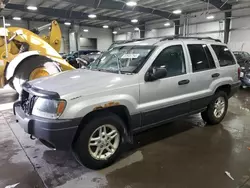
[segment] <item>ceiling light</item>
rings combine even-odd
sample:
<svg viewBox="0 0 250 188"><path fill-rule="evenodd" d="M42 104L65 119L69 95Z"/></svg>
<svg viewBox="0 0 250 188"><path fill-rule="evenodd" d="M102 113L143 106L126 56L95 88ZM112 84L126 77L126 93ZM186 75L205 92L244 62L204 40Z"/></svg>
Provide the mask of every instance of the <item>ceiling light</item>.
<svg viewBox="0 0 250 188"><path fill-rule="evenodd" d="M8 27L12 25L9 23L5 23L5 27Z"/></svg>
<svg viewBox="0 0 250 188"><path fill-rule="evenodd" d="M89 14L88 17L91 18L95 18L98 17L94 14Z"/></svg>
<svg viewBox="0 0 250 188"><path fill-rule="evenodd" d="M113 34L117 34L117 31L113 31Z"/></svg>
<svg viewBox="0 0 250 188"><path fill-rule="evenodd" d="M214 19L215 18L214 15L209 15L208 14L207 19Z"/></svg>
<svg viewBox="0 0 250 188"><path fill-rule="evenodd" d="M68 26L72 25L71 24L70 22L65 22L64 24Z"/></svg>
<svg viewBox="0 0 250 188"><path fill-rule="evenodd" d="M164 26L168 26L172 25L168 22L164 24Z"/></svg>
<svg viewBox="0 0 250 188"><path fill-rule="evenodd" d="M138 31L141 30L137 27L133 29L136 31Z"/></svg>
<svg viewBox="0 0 250 188"><path fill-rule="evenodd" d="M137 4L137 2L135 1L129 1L125 4L128 6L136 6Z"/></svg>
<svg viewBox="0 0 250 188"><path fill-rule="evenodd" d="M30 10L37 10L37 7L35 6L28 6L27 9Z"/></svg>
<svg viewBox="0 0 250 188"><path fill-rule="evenodd" d="M21 18L19 17L13 17L13 20L21 20Z"/></svg>
<svg viewBox="0 0 250 188"><path fill-rule="evenodd" d="M86 32L90 31L87 29L82 30L85 32Z"/></svg>
<svg viewBox="0 0 250 188"><path fill-rule="evenodd" d="M174 9L173 14L181 14L182 12L182 10L178 9L179 10L175 10Z"/></svg>
<svg viewBox="0 0 250 188"><path fill-rule="evenodd" d="M131 22L133 23L137 23L139 21L136 19L132 19Z"/></svg>
<svg viewBox="0 0 250 188"><path fill-rule="evenodd" d="M109 28L109 26L108 25L104 25L103 28Z"/></svg>

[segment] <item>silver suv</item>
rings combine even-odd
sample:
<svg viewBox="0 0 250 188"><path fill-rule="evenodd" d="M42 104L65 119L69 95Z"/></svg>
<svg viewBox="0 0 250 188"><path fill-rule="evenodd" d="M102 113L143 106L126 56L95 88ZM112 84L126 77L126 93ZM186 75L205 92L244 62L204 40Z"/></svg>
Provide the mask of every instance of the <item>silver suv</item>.
<svg viewBox="0 0 250 188"><path fill-rule="evenodd" d="M219 41L208 38L186 38L168 37L142 40L122 44L112 48L87 67L80 69L57 74L52 76L35 80L24 84L20 100L14 104L14 111L17 120L26 132L37 138L47 146L61 150L73 150L85 166L94 169L104 168L114 162L121 152L123 144L133 139L132 134L193 114L201 113L202 118L210 125L221 123L226 113L228 106L228 100L237 90L240 85L239 76L240 70L235 58L227 46Z"/></svg>

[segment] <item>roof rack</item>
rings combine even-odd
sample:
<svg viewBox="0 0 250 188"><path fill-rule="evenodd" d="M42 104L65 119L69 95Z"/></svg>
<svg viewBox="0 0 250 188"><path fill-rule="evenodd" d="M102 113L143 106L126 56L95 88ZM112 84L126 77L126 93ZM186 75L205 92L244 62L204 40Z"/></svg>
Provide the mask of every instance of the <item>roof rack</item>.
<svg viewBox="0 0 250 188"><path fill-rule="evenodd" d="M212 40L217 42L221 42L221 40L212 38L213 37L190 37L176 36L168 36L170 37L165 37L160 40L161 41L169 40L180 39L190 39L205 40Z"/></svg>
<svg viewBox="0 0 250 188"><path fill-rule="evenodd" d="M125 40L113 42L116 44L124 44L134 42L147 40L152 39L158 39L160 40L156 43L161 42L167 40L182 39L189 39L204 40L212 40L217 42L221 42L221 40L212 38L210 37L186 37L174 35L175 36L159 37L155 37L143 38L137 39Z"/></svg>

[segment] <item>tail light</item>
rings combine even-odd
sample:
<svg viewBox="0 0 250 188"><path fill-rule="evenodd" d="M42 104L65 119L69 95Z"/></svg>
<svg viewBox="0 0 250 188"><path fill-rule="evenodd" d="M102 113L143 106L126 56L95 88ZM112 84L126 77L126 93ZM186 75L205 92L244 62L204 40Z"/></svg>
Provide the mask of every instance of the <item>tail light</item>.
<svg viewBox="0 0 250 188"><path fill-rule="evenodd" d="M240 66L238 69L238 78L240 81L241 70Z"/></svg>

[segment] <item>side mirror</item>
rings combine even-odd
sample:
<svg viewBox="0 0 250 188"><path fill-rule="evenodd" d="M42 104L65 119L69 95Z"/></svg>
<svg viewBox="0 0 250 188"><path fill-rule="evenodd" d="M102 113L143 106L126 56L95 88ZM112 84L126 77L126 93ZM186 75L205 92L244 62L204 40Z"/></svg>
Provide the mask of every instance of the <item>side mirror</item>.
<svg viewBox="0 0 250 188"><path fill-rule="evenodd" d="M147 72L145 76L145 80L146 82L153 81L163 78L167 76L167 72L166 68L154 68L156 69L151 69Z"/></svg>

